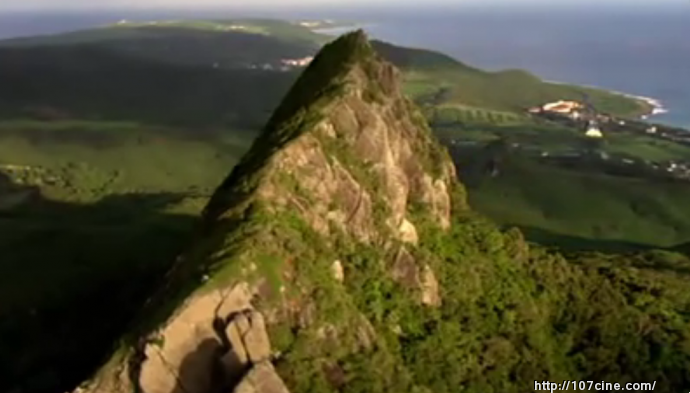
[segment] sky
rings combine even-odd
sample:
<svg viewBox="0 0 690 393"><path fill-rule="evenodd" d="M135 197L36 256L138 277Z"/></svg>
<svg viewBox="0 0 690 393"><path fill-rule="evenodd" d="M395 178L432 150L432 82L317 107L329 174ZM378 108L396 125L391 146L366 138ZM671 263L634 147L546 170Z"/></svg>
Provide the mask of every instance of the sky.
<svg viewBox="0 0 690 393"><path fill-rule="evenodd" d="M69 10L106 8L193 8L197 9L213 7L234 8L241 8L239 4L248 4L243 0L101 0L97 1L89 0L0 0L0 10L58 10L62 9ZM529 3L542 5L557 3L563 5L594 6L621 6L625 7L654 6L690 4L690 0L561 0L557 2L550 0L427 0L422 3L426 6L434 4L438 5L467 6L480 5L484 7L504 7L517 6ZM410 7L421 2L417 0L252 0L250 6L268 8L272 7L285 8L289 7L354 6L372 5L398 7Z"/></svg>

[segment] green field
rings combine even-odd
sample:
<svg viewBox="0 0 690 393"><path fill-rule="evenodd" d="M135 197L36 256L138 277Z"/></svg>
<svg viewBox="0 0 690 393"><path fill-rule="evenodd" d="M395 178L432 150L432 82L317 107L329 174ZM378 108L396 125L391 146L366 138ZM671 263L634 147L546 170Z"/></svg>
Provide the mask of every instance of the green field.
<svg viewBox="0 0 690 393"><path fill-rule="evenodd" d="M329 41L328 36L315 33L309 29L298 24L286 21L269 19L222 19L220 20L156 20L144 22L130 21L108 25L98 28L52 35L12 39L0 41L0 47L17 47L40 46L68 45L92 43L101 43L105 41L125 39L135 39L140 40L155 37L159 38L168 35L175 35L179 37L183 33L192 34L196 31L216 33L220 35L228 35L235 33L250 35L264 35L279 41L284 41L294 44L302 44L321 45Z"/></svg>
<svg viewBox="0 0 690 393"><path fill-rule="evenodd" d="M561 99L582 101L583 94L587 94L592 104L601 111L624 117L635 117L650 112L651 108L648 104L602 90L570 85L548 83L523 70L508 70L496 72L488 72L468 65L442 54L419 49L407 49L374 40L373 45L381 55L405 71L404 75L408 93L420 103L433 105L450 104L523 114L528 108Z"/></svg>
<svg viewBox="0 0 690 393"><path fill-rule="evenodd" d="M503 158L500 165L500 175L493 177L482 174L477 181L472 153L457 154L465 180L468 185L471 205L483 214L504 225L513 225L523 228L531 240L549 245L600 249L608 244L670 247L690 240L690 208L686 202L690 194L690 184L651 179L619 177L598 173L592 170L586 172L541 164L531 159L515 156Z"/></svg>
<svg viewBox="0 0 690 393"><path fill-rule="evenodd" d="M253 132L227 130L204 138L185 138L185 131L127 123L82 121L60 121L48 122L26 121L0 121L0 169L15 180L42 186L45 194L65 200L92 200L112 193L135 192L186 192L192 190L211 190L219 183L221 174L230 169L248 148L254 136Z"/></svg>
<svg viewBox="0 0 690 393"><path fill-rule="evenodd" d="M612 135L607 138L607 144L605 150L614 153L624 154L654 162L675 160L690 161L690 146L685 145L649 136L639 135L625 134L623 135Z"/></svg>

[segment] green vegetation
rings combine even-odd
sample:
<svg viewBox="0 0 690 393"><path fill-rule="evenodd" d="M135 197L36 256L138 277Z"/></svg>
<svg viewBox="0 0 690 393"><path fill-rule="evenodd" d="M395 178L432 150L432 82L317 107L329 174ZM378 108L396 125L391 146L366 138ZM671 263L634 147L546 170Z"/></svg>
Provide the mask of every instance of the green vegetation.
<svg viewBox="0 0 690 393"><path fill-rule="evenodd" d="M46 37L28 38L0 42L0 47L21 49L34 48L57 48L61 51L71 48L87 48L135 58L202 67L241 68L251 64L275 63L282 59L308 56L331 39L327 36L318 34L298 24L274 20L232 20L164 21L137 23L130 22L119 25ZM418 102L434 105L467 106L521 114L526 108L559 99L580 99L585 91L591 98L592 103L603 111L624 116L635 116L651 110L647 104L619 95L596 89L547 83L524 71L510 70L499 72L487 72L464 64L444 54L422 49L404 48L378 41L372 41L375 50L404 71L409 91Z"/></svg>
<svg viewBox="0 0 690 393"><path fill-rule="evenodd" d="M607 145L605 150L611 153L617 153L639 158L650 161L659 162L674 160L678 160L685 161L690 160L690 147L686 145L649 136L629 134L614 134L607 137Z"/></svg>
<svg viewBox="0 0 690 393"><path fill-rule="evenodd" d="M295 78L297 73L214 69L192 65L168 64L115 52L105 46L69 45L57 47L2 48L1 80L0 107L0 249L2 256L0 319L0 336L13 338L0 343L0 391L49 392L70 390L101 363L172 265L192 236L195 221L213 188L245 152L262 124ZM270 52L270 45L258 48Z"/></svg>
<svg viewBox="0 0 690 393"><path fill-rule="evenodd" d="M40 40L9 43L0 50L5 61L0 66L0 174L3 180L0 190L0 246L3 264L0 336L13 338L12 342L3 342L0 351L0 391L22 390L35 393L70 390L100 363L170 267L191 236L192 225L211 192L245 152L259 129L298 73L229 68L212 69L213 62L260 62L308 55L315 43L288 43L275 38L241 33L212 34L201 30L133 28L129 30L106 29L48 39L67 39L62 46ZM208 57L212 52L224 54L222 59ZM158 52L173 42L171 52ZM236 51L245 44L254 51Z"/></svg>
<svg viewBox="0 0 690 393"><path fill-rule="evenodd" d="M621 250L638 249L644 246L669 247L690 239L687 217L690 213L683 202L690 193L690 183L672 180L642 162L687 161L690 157L690 149L685 145L644 134L644 129L639 132L607 131L598 148L612 157L609 163L592 161L586 158L557 158L584 152L588 145L581 128L544 120L466 107L457 108L437 106L426 108L425 112L438 137L449 144L456 143L454 155L463 181L467 184L471 203L475 209L502 224L519 226L531 241L569 249ZM514 150L496 155L481 147L498 139L517 146ZM547 154L551 159L538 159L541 154ZM491 164L498 170L492 174Z"/></svg>
<svg viewBox="0 0 690 393"><path fill-rule="evenodd" d="M690 297L685 289L690 261L677 253L651 252L635 255L576 254L564 257L527 244L518 230L499 231L495 226L462 209L463 190L457 184L453 189L453 224L448 232L441 231L428 211L411 202L408 215L422 238L417 246L407 245L415 270L430 265L440 284L442 303L438 308L419 305L419 288L393 279L393 268L402 246L392 241L367 245L334 228L328 238L315 232L296 211L276 211L252 198L258 184L269 173L271 152L279 150L312 124L328 102L338 96L343 68L333 66L359 61L363 68L368 68L367 56L362 59L358 35L348 35L324 50L289 94L254 147L217 192L205 215L212 229L200 247L210 253L194 256L218 265L224 280L239 280L236 267L270 255L270 267L290 272L281 275L291 304L297 304L310 320L306 326L297 318L288 318L270 326L279 355L275 367L293 392L331 392L520 392L533 389L535 380L607 380L625 382L657 380L656 390L671 392L690 383L690 338L688 331ZM381 198L376 191L377 177L360 162L348 160L347 151L335 143L326 147L376 199ZM345 266L345 282L341 285L330 274L330 265L337 259ZM299 194L291 179L280 178L282 182ZM376 219L377 229L384 220Z"/></svg>
<svg viewBox="0 0 690 393"><path fill-rule="evenodd" d="M515 229L503 233L483 219L457 212L450 232L444 233L421 211L410 212L423 237L418 247L411 247L415 265L431 264L441 285L443 304L438 309L421 306L415 299L417 292L392 279L390 269L396 253L350 241L340 233L326 240L299 220L276 217L269 232L279 235L272 244L283 245L294 268L295 285L306 295L295 300L313 309L312 328L302 328L288 322L271 327L280 356L275 365L292 392L334 392L452 392L460 390L470 392L520 392L534 388L533 380L614 380L624 382L657 381L656 390L670 392L690 382L690 338L686 328L689 318L690 297L684 289L690 267L687 257L665 252L615 256L600 254L583 254L566 258L526 244ZM338 258L346 268L344 287L328 275L331 262ZM365 316L372 325L369 329L360 316Z"/></svg>
<svg viewBox="0 0 690 393"><path fill-rule="evenodd" d="M458 136L464 137L463 133L467 130L467 126L473 125L476 127L487 128L498 125L504 126L515 125L534 125L533 121L524 115L510 112L471 107L461 105L443 104L444 105L429 106L425 107L425 115L431 125L437 128L457 127L460 125L464 126ZM487 133L492 131L490 129L486 129Z"/></svg>
<svg viewBox="0 0 690 393"><path fill-rule="evenodd" d="M219 175L235 164L237 159L247 150L252 134L237 132L226 137L208 137L204 140L190 140L177 136L181 131L168 128L116 123L63 121L48 122L23 121L19 122L0 122L0 171L12 177L15 181L41 186L46 195L64 200L93 200L112 193L135 192L204 192L208 194L219 182Z"/></svg>
<svg viewBox="0 0 690 393"><path fill-rule="evenodd" d="M244 207L244 203L252 197L259 180L264 173L272 154L317 123L321 116L320 109L331 102L345 89L348 81L344 80L352 64L370 56L372 52L362 53L365 49L371 51L370 46L362 44L363 35L360 31L342 37L324 47L290 90L267 124L263 132L255 141L250 153L236 166L217 191L214 197L209 203L207 210L211 218L222 214L215 209L225 209L229 206ZM242 190L225 190L229 186L237 187L241 184ZM238 199L226 200L228 195Z"/></svg>
<svg viewBox="0 0 690 393"><path fill-rule="evenodd" d="M0 279L0 333L3 338L0 353L0 391L13 391L16 387L28 392L64 391L74 387L103 360L113 343L113 338L120 335L153 286L158 285L168 267L189 241L199 211L206 199L166 193L110 195L93 203L59 202L43 198L35 190L22 185L15 185L0 175L0 202L11 195L21 195L24 203L0 210L0 253L2 257L2 272Z"/></svg>
<svg viewBox="0 0 690 393"><path fill-rule="evenodd" d="M191 129L188 135L201 135L209 128L234 128L258 130L297 76L296 72L270 72L248 69L233 70L213 69L210 64L204 67L167 64L151 60L133 58L112 52L104 48L74 46L65 48L56 47L1 50L2 55L12 60L0 64L0 83L5 87L0 94L0 118L10 120L27 118L46 121L59 120L75 120L133 122L148 125L163 125Z"/></svg>
<svg viewBox="0 0 690 393"><path fill-rule="evenodd" d="M281 251L280 243L275 243L272 237L269 223L280 224L274 214L256 200L256 190L270 171L272 155L316 124L321 118L324 106L330 104L347 86L346 76L353 64L370 61L373 54L360 31L342 37L324 47L294 85L268 122L264 130L254 142L253 146L216 190L203 211L203 219L208 228L203 242L196 247L175 268L166 286L160 289L140 315L142 322L129 336L134 340L138 339L138 333L145 332L163 321L188 294L199 288L200 278L206 274L215 277L211 284L227 284L227 280L236 280L243 261L252 260L254 249L262 249L262 254ZM273 249L267 249L268 244L277 244Z"/></svg>
<svg viewBox="0 0 690 393"><path fill-rule="evenodd" d="M275 345L285 353L275 365L294 391L506 392L532 390L532 379L659 380L661 392L688 382L688 296L681 289L690 268L683 256L660 252L634 256L579 255L567 260L523 243L519 231L502 232L481 220L457 213L451 233L441 233L421 210L409 211L423 241L410 251L418 265L430 264L442 285L443 307L431 310L417 304L417 291L392 280L386 271L398 247L362 246L343 234L333 235L334 248L294 214L276 214L257 202L254 193L270 167L272 155L321 119L319 113L350 85L344 77L354 63L368 73L364 99L376 103L385 96L369 46L360 33L349 34L326 46L304 73L249 69L245 66L310 55L327 39L295 24L265 20L225 20L122 25L56 36L0 42L0 249L3 266L0 282L0 336L14 338L0 346L0 390L40 393L69 390L98 364L124 330L130 340L157 324L209 274L216 273L209 286L235 281L243 261L256 260L274 293L280 284L307 290L297 301L316 307L317 326L332 323L339 338L320 347L312 344L321 331L280 324L272 327ZM667 246L689 239L684 185L590 174L520 162L502 167L500 176L469 184L471 205L501 223L521 226L529 239L573 248L628 249L640 243ZM405 90L417 100L440 137L485 140L501 135L563 151L577 141L579 131L531 120L522 114L526 107L561 98L576 98L586 90L597 108L630 117L645 109L627 98L585 88L548 84L520 70L490 73L469 67L442 54L373 42L374 50L404 69ZM685 157L684 148L620 136L605 148L645 158ZM334 143L331 152L350 168L359 183L374 191L381 182ZM205 204L202 239L184 258L176 258L191 237L196 216ZM419 156L429 174L437 172L441 151L433 144ZM335 258L344 262L346 285L336 284L327 272ZM278 271L288 261L294 261L298 283L284 282ZM236 163L240 162L207 205L206 195ZM388 207L375 197L374 216L379 221L389 213ZM239 160L266 121L265 132L256 140L250 154ZM295 193L300 195L299 179L283 178ZM376 333L362 338L368 327L364 315ZM237 32L228 26L240 23L248 27ZM129 325L135 315L145 315L135 326ZM138 308L160 288L146 308Z"/></svg>
<svg viewBox="0 0 690 393"><path fill-rule="evenodd" d="M606 247L606 240L623 248L635 247L633 243L667 247L690 240L690 212L685 201L690 193L690 184L651 178L636 178L608 175L594 168L567 168L544 164L516 154L501 158L498 176L493 177L476 172L483 170L483 162L476 153L466 150L465 154L459 152L455 154L462 172L461 177L468 185L471 206L502 224L520 226L532 241L566 247L600 249Z"/></svg>
<svg viewBox="0 0 690 393"><path fill-rule="evenodd" d="M516 143L538 151L546 151L552 153L577 150L583 145L584 138L581 130L562 126L557 124L537 123L525 118L521 121L517 118L515 122L509 121L501 123L476 123L463 126L454 125L446 126L439 124L434 127L435 134L444 141L488 142L500 139L512 143ZM619 145L610 142L607 137L606 147Z"/></svg>
<svg viewBox="0 0 690 393"><path fill-rule="evenodd" d="M175 137L175 129L152 129L144 126L97 122L90 123L62 122L47 122L0 123L0 170L18 182L40 186L47 196L64 200L94 200L112 193L135 192L202 192L208 194L218 184L219 174L232 167L249 146L250 134L238 132L225 138L190 141Z"/></svg>
<svg viewBox="0 0 690 393"><path fill-rule="evenodd" d="M459 219L449 234L443 235L425 228L422 249L426 248L426 258L436 257L443 287L444 303L440 311L423 313L411 328L403 327L403 354L418 382L436 391L455 391L459 385L466 391L524 391L533 388L533 380L606 379L625 381L652 380L665 381L661 391L673 391L673 387L688 384L688 347L675 343L687 341L687 308L689 299L681 288L686 277L679 266L689 266L686 258L677 259L679 270L656 270L666 256L656 259L648 257L608 257L601 255L582 256L567 262L558 256L547 254L538 249L531 250L528 257L521 257L510 250L525 250L527 246L511 236L501 235L492 226L473 219L465 221ZM644 321L662 321L663 325L655 323L644 325ZM415 334L416 326L425 326L423 330Z"/></svg>
<svg viewBox="0 0 690 393"><path fill-rule="evenodd" d="M584 92L588 95L592 104L604 112L626 117L638 116L651 110L648 104L606 91L583 87L545 82L525 71L519 70L508 70L497 72L488 72L468 66L440 53L426 50L405 48L373 40L372 45L385 58L405 71L405 83L410 86L408 90L419 104L435 106L445 104L451 106L458 105L523 114L527 108L562 99L573 100L581 100Z"/></svg>
<svg viewBox="0 0 690 393"><path fill-rule="evenodd" d="M233 33L247 35L261 35L273 37L275 40L284 41L295 44L322 45L328 41L328 37L314 32L307 28L298 24L280 20L266 19L225 19L223 20L170 20L141 22L129 21L93 29L65 33L53 35L21 38L1 41L0 46L7 47L49 46L100 43L117 40L143 40L151 38L160 38L168 36L194 35L196 33L212 33L229 36ZM211 37L207 35L197 37Z"/></svg>

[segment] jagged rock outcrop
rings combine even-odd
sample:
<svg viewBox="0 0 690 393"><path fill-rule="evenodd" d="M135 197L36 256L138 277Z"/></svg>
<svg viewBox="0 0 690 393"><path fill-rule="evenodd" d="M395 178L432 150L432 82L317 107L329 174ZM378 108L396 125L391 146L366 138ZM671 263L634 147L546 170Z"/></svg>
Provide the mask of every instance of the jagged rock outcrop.
<svg viewBox="0 0 690 393"><path fill-rule="evenodd" d="M416 301L429 307L441 304L439 284L428 261L410 255L402 244L415 248L425 227L448 229L452 210L466 208L460 186L455 183L455 168L445 152L433 138L423 118L401 91L397 69L376 55L361 30L344 36L322 49L291 90L249 152L215 193L204 212L205 230L196 247L185 256L170 275L168 285L148 305L147 310L160 310L177 287L197 287L166 319L158 322L138 351L125 350L127 361L112 362L85 388L87 392L112 393L139 390L146 393L202 393L233 389L237 392L287 392L270 361L281 362L280 353L272 353L267 329L283 332L279 337L305 336L312 340L316 350L331 351L345 357L376 349L382 345L370 320L358 309L358 295L348 288L365 271L387 267L385 254L398 255L393 269L380 275L396 277L418 293ZM352 265L361 257L360 247L372 251L369 268ZM325 374L331 378L344 372L331 364ZM212 277L206 284L199 275ZM458 191L454 198L450 188Z"/></svg>
<svg viewBox="0 0 690 393"><path fill-rule="evenodd" d="M98 383L79 388L77 392L122 392L140 389L146 392L208 393L213 392L252 392L259 393L288 392L271 364L272 350L263 315L250 305L250 293L245 283L240 283L226 293L214 293L198 297L178 313L164 329L149 337L149 342L143 346L143 361L137 374L137 381L128 380L126 369L106 369L106 375L96 379ZM209 310L216 316L209 320Z"/></svg>

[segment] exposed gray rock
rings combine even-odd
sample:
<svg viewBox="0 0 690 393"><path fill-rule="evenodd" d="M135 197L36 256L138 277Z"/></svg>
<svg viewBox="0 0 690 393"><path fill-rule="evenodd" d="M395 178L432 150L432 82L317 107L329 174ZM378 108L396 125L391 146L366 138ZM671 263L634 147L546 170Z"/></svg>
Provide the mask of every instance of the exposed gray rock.
<svg viewBox="0 0 690 393"><path fill-rule="evenodd" d="M234 390L233 393L289 393L289 391L282 380L278 375L271 363L267 361L265 361L258 364L255 364L249 372Z"/></svg>
<svg viewBox="0 0 690 393"><path fill-rule="evenodd" d="M270 358L271 350L270 340L266 330L265 320L262 314L256 311L252 311L248 313L249 329L243 334L243 340L250 363L256 364L261 362Z"/></svg>
<svg viewBox="0 0 690 393"><path fill-rule="evenodd" d="M339 282L343 282L345 278L343 265L342 264L340 260L335 260L331 266L332 273L334 278Z"/></svg>
<svg viewBox="0 0 690 393"><path fill-rule="evenodd" d="M439 306L441 303L441 298L439 292L439 285L434 273L432 269L428 265L424 265L422 276L422 280L421 284L422 288L422 303L429 306Z"/></svg>

